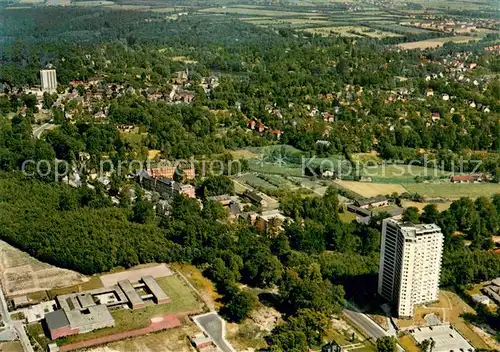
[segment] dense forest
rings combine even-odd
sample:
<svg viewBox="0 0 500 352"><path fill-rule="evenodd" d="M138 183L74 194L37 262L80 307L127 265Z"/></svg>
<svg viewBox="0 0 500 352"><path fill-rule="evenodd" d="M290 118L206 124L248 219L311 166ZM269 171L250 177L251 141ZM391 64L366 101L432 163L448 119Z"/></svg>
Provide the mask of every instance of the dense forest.
<svg viewBox="0 0 500 352"><path fill-rule="evenodd" d="M451 170L453 161L464 159L482 160L481 169L499 178L500 128L497 121L500 110L500 82L497 78L478 86L441 78L428 82L425 77L443 70L431 60L439 60L459 50L454 44L429 52L390 50L383 42L366 38L354 41L348 38L315 36L304 33L299 37L292 29L270 30L227 18L212 19L202 15L184 16L173 22L140 12L68 8L72 22L62 21L57 29L45 20L64 10L46 8L38 10L9 10L9 17L3 12L4 48L0 54L0 80L6 89L39 82L38 69L48 64L56 65L59 82L64 86L71 80L101 79L101 85L120 84L135 88L136 92L115 97L115 92L88 110L77 109L76 119L92 122L94 113L109 105L110 122L142 125L149 135L137 149L161 149L163 157L172 158L219 153L224 149L275 143L276 138L272 133L248 134L245 129L249 120L257 119L271 130L282 130L281 143L293 145L299 149L320 154L344 154L348 160L352 153L376 150L388 160L419 160L424 156L417 150L424 149ZM191 87L196 97L193 105L182 107L148 101L137 89L169 92L169 79L181 69L188 69ZM16 112L29 97L14 94L8 99L0 96L0 106L3 112ZM483 53L478 60L483 72L500 72L500 58ZM220 85L207 94L198 85L202 78L219 75ZM386 104L393 90L406 89L417 98ZM438 96L445 93L455 97L453 101L444 102L439 98L420 99L429 88ZM469 100L488 107L492 113L487 114L468 106ZM319 113L334 116L335 124L324 122ZM467 49L477 53L488 41L488 36L481 44ZM186 65L172 57L185 57L192 61ZM429 123L432 114L440 114L440 121ZM328 140L328 146L315 144L317 140ZM404 82L397 79L402 73L407 78ZM79 91L81 96L95 88ZM61 114L53 107L53 116ZM484 150L489 153L474 153Z"/></svg>
<svg viewBox="0 0 500 352"><path fill-rule="evenodd" d="M397 50L380 40L314 36L287 29L266 29L231 19L194 15L170 21L152 13L108 10L47 8L31 10L0 11L1 46L0 55L0 82L8 95L0 96L0 237L41 260L88 274L155 261L194 263L215 283L224 303L221 311L229 320L239 322L248 316L258 300L269 300L284 314L285 322L274 329L266 339L272 351L304 351L319 344L327 331L329 315L340 311L348 298L360 303L377 302L375 291L378 270L381 220L389 215L382 213L369 224L341 222L337 191L330 187L322 198L285 194L281 200L281 211L293 220L274 236L263 236L243 221L228 223L221 205L205 197L235 192L226 177L199 180L203 207L195 200L177 196L171 203L171 213L162 215L124 176L112 176L109 190L84 178L81 187L73 188L54 179L55 159L78 163L81 152L87 152L94 167L104 157L116 164L120 160L145 159L149 149L161 150L161 156L170 159L204 155L229 157L226 151L243 147L277 144L277 137L270 132L254 133L246 128L249 120L259 120L270 129L284 132L279 143L289 144L308 154L341 155L348 161L353 153L377 151L383 159L415 160L421 158L420 147L430 151L436 160L445 161L448 168L459 158L484 160L480 170L500 178L500 80L500 59L480 50L491 38L469 48L477 56L482 72L494 78L480 86L468 85L443 77L428 82L426 76L440 72L435 61L457 51L454 45L424 52ZM420 213L417 208L408 208L403 216L411 222L435 222L444 230L445 246L441 285L461 290L469 284L500 276L500 257L492 251L491 236L500 233L500 194L490 198L458 199L443 213L431 204ZM36 140L31 136L37 110L35 97L18 89L24 86L39 84L38 70L48 64L56 65L60 91L66 89L69 81L99 79L100 87L69 89L79 98L111 86L100 102L85 110L69 100L65 109L73 112L70 120L49 93L42 100L57 127ZM189 70L189 87L197 96L192 104L169 104L165 101L150 101L141 92L150 90L164 94L171 90L171 79L178 70ZM25 160L53 160L36 178L28 178L19 171ZM137 144L123 138L115 126L131 123L146 134ZM208 93L199 86L203 77L217 75L221 84ZM276 291L262 298L240 288L242 284ZM415 98L386 103L397 89L411 91ZM490 108L490 114L469 106L471 99ZM106 123L94 120L93 115L107 109ZM438 95L446 93L456 97L454 102L443 102ZM335 114L335 123L325 121L320 113ZM424 98L429 88L436 92L436 98ZM118 96L116 85L131 89ZM190 59L190 64L171 58L180 56ZM109 196L118 198L120 204L114 207ZM440 114L440 120L432 123L431 114ZM395 79L403 73L408 80ZM56 27L53 18L61 18Z"/></svg>

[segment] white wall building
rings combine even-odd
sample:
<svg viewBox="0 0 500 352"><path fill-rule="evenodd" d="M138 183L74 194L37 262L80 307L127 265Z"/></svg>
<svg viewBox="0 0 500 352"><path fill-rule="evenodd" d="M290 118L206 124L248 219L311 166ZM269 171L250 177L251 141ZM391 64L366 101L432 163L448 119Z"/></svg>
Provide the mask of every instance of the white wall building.
<svg viewBox="0 0 500 352"><path fill-rule="evenodd" d="M52 91L56 90L57 86L56 70L54 69L41 69L40 72L41 84L42 90L47 91Z"/></svg>
<svg viewBox="0 0 500 352"><path fill-rule="evenodd" d="M397 311L399 318L412 317L416 305L437 301L438 299L440 274L443 248L443 235L440 228L436 224L416 225L409 223L404 223L391 219L387 219L383 221L379 278L378 285L378 293L386 299L392 302Z"/></svg>

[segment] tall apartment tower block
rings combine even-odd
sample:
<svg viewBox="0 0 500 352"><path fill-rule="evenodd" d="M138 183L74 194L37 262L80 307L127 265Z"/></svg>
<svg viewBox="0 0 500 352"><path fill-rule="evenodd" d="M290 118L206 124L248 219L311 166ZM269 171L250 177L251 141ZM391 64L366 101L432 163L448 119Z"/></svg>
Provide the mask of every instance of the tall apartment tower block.
<svg viewBox="0 0 500 352"><path fill-rule="evenodd" d="M55 91L57 88L57 83L56 70L54 69L42 69L41 71L40 69L41 86L43 91Z"/></svg>
<svg viewBox="0 0 500 352"><path fill-rule="evenodd" d="M413 316L415 305L438 301L440 275L442 259L443 243L443 235L440 228L434 224L425 224L417 225L401 222L391 219L383 220L381 246L380 267L378 285L378 293L384 298L392 302L400 318L409 318Z"/></svg>

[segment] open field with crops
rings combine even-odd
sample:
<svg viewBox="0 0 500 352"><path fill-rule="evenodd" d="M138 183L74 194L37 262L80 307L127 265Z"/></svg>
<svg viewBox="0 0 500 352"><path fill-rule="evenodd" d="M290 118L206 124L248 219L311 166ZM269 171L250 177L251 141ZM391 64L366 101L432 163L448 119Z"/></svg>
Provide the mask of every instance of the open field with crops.
<svg viewBox="0 0 500 352"><path fill-rule="evenodd" d="M489 183L477 184L451 184L453 183L429 184L422 183L420 184L407 184L403 185L410 193L417 193L423 196L432 198L436 197L452 199L456 199L462 197L467 197L476 198L480 196L491 196L496 193L500 193L500 184Z"/></svg>
<svg viewBox="0 0 500 352"><path fill-rule="evenodd" d="M339 180L334 182L341 187L351 191L361 196L366 198L373 197L380 195L385 195L395 193L401 194L407 191L402 185L396 184L388 184L366 183L354 181L347 181Z"/></svg>
<svg viewBox="0 0 500 352"><path fill-rule="evenodd" d="M249 166L250 170L262 173L268 173L300 177L302 176L302 168L298 165L286 165L274 163L263 163L257 160L249 160Z"/></svg>
<svg viewBox="0 0 500 352"><path fill-rule="evenodd" d="M277 190L275 189L279 188L254 174L246 174L239 177L238 176L238 180L239 180L254 188L261 188L267 190Z"/></svg>
<svg viewBox="0 0 500 352"><path fill-rule="evenodd" d="M408 21L404 14L394 14L374 6L366 5L362 9L353 12L347 11L333 1L324 2L332 7L327 9L323 8L316 10L306 8L302 2L299 6L281 8L277 6L237 5L232 5L200 9L198 13L225 15L259 26L268 27L289 27L324 36L337 35L356 38L360 37L379 38L396 37L406 34L428 33L428 30L401 25L400 22ZM316 3L312 6L322 6Z"/></svg>
<svg viewBox="0 0 500 352"><path fill-rule="evenodd" d="M83 275L72 271L59 268L39 261L32 257L28 254L17 249L3 241L0 241L0 281L6 294L10 296L33 293L76 284L82 284L90 280Z"/></svg>
<svg viewBox="0 0 500 352"><path fill-rule="evenodd" d="M246 15L274 17L280 17L303 16L316 16L319 14L316 12L299 12L285 11L271 10L263 8L249 7L237 7L234 6L222 8L222 7L202 9L200 12L207 13L233 14L242 15Z"/></svg>
<svg viewBox="0 0 500 352"><path fill-rule="evenodd" d="M476 41L480 39L479 37L461 36L455 36L457 37L452 37L438 38L419 41L399 44L398 46L403 49L424 49L438 47L443 46L446 42L462 43L466 43L470 41Z"/></svg>

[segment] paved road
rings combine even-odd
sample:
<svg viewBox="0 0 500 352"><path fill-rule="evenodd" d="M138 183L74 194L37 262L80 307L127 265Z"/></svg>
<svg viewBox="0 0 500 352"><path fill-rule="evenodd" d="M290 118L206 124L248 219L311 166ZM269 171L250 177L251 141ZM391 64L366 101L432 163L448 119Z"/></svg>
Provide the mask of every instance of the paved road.
<svg viewBox="0 0 500 352"><path fill-rule="evenodd" d="M4 323L7 328L14 329L22 344L24 352L33 352L33 349L31 345L28 337L24 328L24 324L19 321L13 321L10 316L10 313L8 312L7 303L1 287L0 285L0 314Z"/></svg>
<svg viewBox="0 0 500 352"><path fill-rule="evenodd" d="M360 330L366 335L374 341L375 341L379 338L386 336L394 336L394 334L390 334L352 304L347 301L346 308L342 311L352 323ZM397 345L398 352L404 352L405 350L399 345Z"/></svg>
<svg viewBox="0 0 500 352"><path fill-rule="evenodd" d="M347 306L343 312L348 318L353 323L363 332L370 338L375 340L388 335L389 334L371 319L363 313L362 313L355 307L347 302Z"/></svg>
<svg viewBox="0 0 500 352"><path fill-rule="evenodd" d="M234 348L231 346L225 338L225 323L221 317L215 312L205 314L194 317L195 322L203 331L207 333L220 350L224 352L235 352Z"/></svg>
<svg viewBox="0 0 500 352"><path fill-rule="evenodd" d="M42 134L47 130L54 128L56 125L48 123L45 123L40 126L34 126L33 129L33 135L36 139L40 139Z"/></svg>

